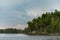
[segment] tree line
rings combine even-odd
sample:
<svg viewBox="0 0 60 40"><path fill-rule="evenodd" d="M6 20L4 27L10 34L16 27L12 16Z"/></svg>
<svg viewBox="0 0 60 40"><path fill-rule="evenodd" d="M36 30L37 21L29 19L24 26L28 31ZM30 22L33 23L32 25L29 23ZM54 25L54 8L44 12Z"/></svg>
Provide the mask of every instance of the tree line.
<svg viewBox="0 0 60 40"><path fill-rule="evenodd" d="M7 28L5 29L0 29L0 33L23 33L23 30L18 29L14 28Z"/></svg>

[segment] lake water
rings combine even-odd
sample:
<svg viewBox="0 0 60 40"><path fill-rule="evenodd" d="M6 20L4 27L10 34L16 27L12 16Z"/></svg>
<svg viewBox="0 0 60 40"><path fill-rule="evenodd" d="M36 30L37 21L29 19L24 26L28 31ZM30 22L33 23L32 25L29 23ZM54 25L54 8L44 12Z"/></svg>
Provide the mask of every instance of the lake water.
<svg viewBox="0 0 60 40"><path fill-rule="evenodd" d="M0 40L53 40L51 39L56 40L60 40L60 36L30 36L22 34L0 34Z"/></svg>

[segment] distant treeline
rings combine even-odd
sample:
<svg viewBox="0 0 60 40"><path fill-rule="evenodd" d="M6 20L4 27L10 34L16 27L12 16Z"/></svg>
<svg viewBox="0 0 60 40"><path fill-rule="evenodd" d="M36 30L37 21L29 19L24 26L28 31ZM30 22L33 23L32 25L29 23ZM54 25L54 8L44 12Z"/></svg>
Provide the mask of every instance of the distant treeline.
<svg viewBox="0 0 60 40"><path fill-rule="evenodd" d="M23 30L18 29L14 28L16 29L12 28L8 28L6 29L0 29L0 33L23 33Z"/></svg>
<svg viewBox="0 0 60 40"><path fill-rule="evenodd" d="M34 19L30 21L26 24L28 24L28 28L25 29L25 32L28 34L33 34L37 35L46 34L59 34L60 36L60 11L56 10L53 12L49 12L43 13L40 17L34 18L32 18Z"/></svg>

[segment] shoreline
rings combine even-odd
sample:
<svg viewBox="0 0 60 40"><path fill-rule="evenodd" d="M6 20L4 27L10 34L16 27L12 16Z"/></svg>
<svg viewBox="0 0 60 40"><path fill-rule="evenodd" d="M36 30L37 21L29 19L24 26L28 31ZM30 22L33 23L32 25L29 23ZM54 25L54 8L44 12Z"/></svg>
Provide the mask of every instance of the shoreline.
<svg viewBox="0 0 60 40"><path fill-rule="evenodd" d="M20 33L0 33L1 34L22 34L30 36L60 36L60 32L59 34L54 33L56 34L32 34Z"/></svg>

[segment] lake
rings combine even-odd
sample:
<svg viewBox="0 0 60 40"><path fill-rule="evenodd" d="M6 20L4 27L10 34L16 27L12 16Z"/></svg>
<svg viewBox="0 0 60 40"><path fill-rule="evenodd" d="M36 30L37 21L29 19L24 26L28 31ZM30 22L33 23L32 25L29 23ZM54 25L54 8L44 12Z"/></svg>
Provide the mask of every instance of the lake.
<svg viewBox="0 0 60 40"><path fill-rule="evenodd" d="M60 36L30 36L22 34L0 34L0 40L53 40L51 39L56 40L60 40Z"/></svg>

